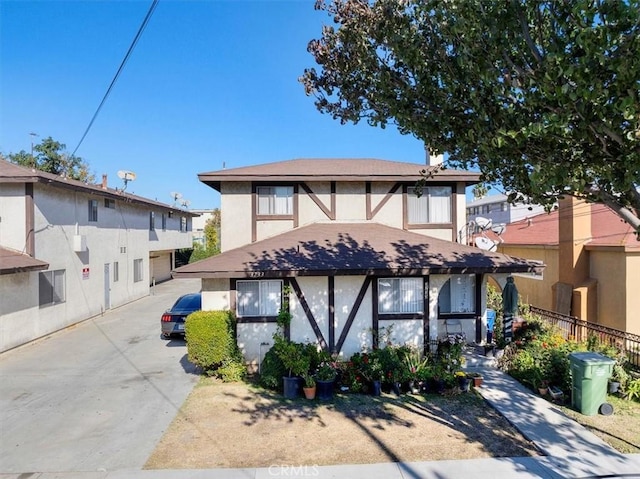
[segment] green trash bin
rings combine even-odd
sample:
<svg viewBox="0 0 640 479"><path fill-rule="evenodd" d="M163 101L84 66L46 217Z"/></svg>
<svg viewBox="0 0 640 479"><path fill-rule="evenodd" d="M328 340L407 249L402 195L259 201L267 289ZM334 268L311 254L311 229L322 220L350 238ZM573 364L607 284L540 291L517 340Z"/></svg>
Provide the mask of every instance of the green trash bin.
<svg viewBox="0 0 640 479"><path fill-rule="evenodd" d="M574 352L569 355L572 378L572 406L585 415L594 415L598 413L602 405L606 403L606 399L608 380L612 375L614 360L600 354L592 352Z"/></svg>

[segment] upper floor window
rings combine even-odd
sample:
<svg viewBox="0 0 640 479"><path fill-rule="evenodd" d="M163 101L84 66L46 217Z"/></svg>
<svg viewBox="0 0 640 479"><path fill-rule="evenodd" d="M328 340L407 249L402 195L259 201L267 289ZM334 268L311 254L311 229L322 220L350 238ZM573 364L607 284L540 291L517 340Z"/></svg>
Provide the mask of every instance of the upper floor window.
<svg viewBox="0 0 640 479"><path fill-rule="evenodd" d="M57 270L53 271L48 271L39 273L39 307L62 303L66 302L65 284L65 270Z"/></svg>
<svg viewBox="0 0 640 479"><path fill-rule="evenodd" d="M114 199L106 198L104 200L104 204L105 208L111 209L115 209L115 201Z"/></svg>
<svg viewBox="0 0 640 479"><path fill-rule="evenodd" d="M444 314L457 313L475 313L475 274L469 274L467 275L452 275L450 279L443 285L439 294L438 301L439 312Z"/></svg>
<svg viewBox="0 0 640 479"><path fill-rule="evenodd" d="M293 186L260 186L256 188L257 198L257 215L293 215Z"/></svg>
<svg viewBox="0 0 640 479"><path fill-rule="evenodd" d="M154 231L155 229L155 212L151 211L149 217L149 229L150 231Z"/></svg>
<svg viewBox="0 0 640 479"><path fill-rule="evenodd" d="M408 187L407 194L408 224L425 224L434 223L443 224L452 222L451 208L452 198L452 188L448 186L431 186L422 188L422 195L418 197L413 187Z"/></svg>
<svg viewBox="0 0 640 479"><path fill-rule="evenodd" d="M89 201L88 199L88 221L91 222L97 222L98 220L98 201L94 199L90 199Z"/></svg>
<svg viewBox="0 0 640 479"><path fill-rule="evenodd" d="M187 230L187 218L185 217L181 217L180 220L180 232L186 232Z"/></svg>
<svg viewBox="0 0 640 479"><path fill-rule="evenodd" d="M424 308L424 291L422 278L382 278L378 280L378 310L380 314L422 313Z"/></svg>
<svg viewBox="0 0 640 479"><path fill-rule="evenodd" d="M262 316L276 316L281 308L282 284L282 280L248 280L246 281L237 281L236 285L237 295L237 313L238 317Z"/></svg>
<svg viewBox="0 0 640 479"><path fill-rule="evenodd" d="M167 227L167 217L165 213L163 213L161 218L162 226L162 230L165 231L166 231Z"/></svg>

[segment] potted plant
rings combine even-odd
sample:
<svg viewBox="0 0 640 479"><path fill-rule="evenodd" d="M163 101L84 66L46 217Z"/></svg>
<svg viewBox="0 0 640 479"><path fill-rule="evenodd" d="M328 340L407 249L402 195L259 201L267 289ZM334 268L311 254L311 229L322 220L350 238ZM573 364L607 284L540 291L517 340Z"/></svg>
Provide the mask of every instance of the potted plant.
<svg viewBox="0 0 640 479"><path fill-rule="evenodd" d="M304 354L304 345L292 342L282 337L277 337L275 346L276 348L276 353L282 362L286 370L288 370L288 376L283 376L284 394L285 398L293 398L297 397L300 387L300 376L308 372L310 365L310 358Z"/></svg>
<svg viewBox="0 0 640 479"><path fill-rule="evenodd" d="M474 388L477 388L481 386L483 381L483 377L480 373L476 372L472 372L467 375L471 380Z"/></svg>
<svg viewBox="0 0 640 479"><path fill-rule="evenodd" d="M411 393L416 394L420 392L419 380L422 370L427 367L428 358L422 358L420 353L415 350L409 350L404 357L404 370L409 382L409 389Z"/></svg>
<svg viewBox="0 0 640 479"><path fill-rule="evenodd" d="M329 361L322 361L318 367L316 373L317 395L319 399L324 400L331 399L333 395L333 388L336 376L336 367L334 363Z"/></svg>
<svg viewBox="0 0 640 479"><path fill-rule="evenodd" d="M470 390L471 380L464 371L457 371L455 374L461 392L467 392Z"/></svg>
<svg viewBox="0 0 640 479"><path fill-rule="evenodd" d="M305 395L306 399L310 400L315 398L316 394L316 382L313 376L309 372L305 372L302 376L304 382L303 391Z"/></svg>

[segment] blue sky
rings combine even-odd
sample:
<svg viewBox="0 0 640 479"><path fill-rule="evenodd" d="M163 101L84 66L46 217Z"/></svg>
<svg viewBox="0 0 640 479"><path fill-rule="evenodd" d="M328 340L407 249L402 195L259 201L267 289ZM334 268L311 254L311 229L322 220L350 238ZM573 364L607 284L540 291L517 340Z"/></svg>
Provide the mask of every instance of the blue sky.
<svg viewBox="0 0 640 479"><path fill-rule="evenodd" d="M318 112L298 80L304 69L316 65L306 48L309 40L320 37L322 25L332 21L325 13L313 10L314 0L264 1L225 0L185 1L161 0L113 90L76 154L88 162L98 181L105 172L112 187L123 185L115 173L122 168L136 172L137 180L129 184L127 191L171 204L170 191L178 191L191 201L191 208L211 208L219 206L219 194L198 181L197 173L241 166L305 157L365 157L424 163L423 143L392 128L384 130L366 125L346 125ZM31 132L37 133L36 143L48 135L65 144L69 153L76 148L151 4L151 0L119 1L0 0L0 152L7 154L30 149Z"/></svg>

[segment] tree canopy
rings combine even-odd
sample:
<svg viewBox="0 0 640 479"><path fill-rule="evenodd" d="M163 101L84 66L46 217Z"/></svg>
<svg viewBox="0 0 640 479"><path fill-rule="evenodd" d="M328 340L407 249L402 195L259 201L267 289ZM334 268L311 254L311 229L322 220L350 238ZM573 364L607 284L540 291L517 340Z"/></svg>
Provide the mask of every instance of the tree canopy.
<svg viewBox="0 0 640 479"><path fill-rule="evenodd" d="M512 201L526 199L549 206L565 194L607 204L640 233L640 0L577 0L567 1L522 0L490 1L446 0L318 0L315 8L326 11L334 20L307 46L319 67L306 69L300 79L307 93L315 96L317 108L344 123L365 120L372 126L396 125L399 131L424 141L433 153L448 153L447 165L464 168L479 167L482 181L502 184Z"/></svg>
<svg viewBox="0 0 640 479"><path fill-rule="evenodd" d="M204 228L204 242L202 243L194 242L194 248L189 260L189 264L220 253L219 233L221 222L221 213L219 208L215 208L212 213L212 216L206 222Z"/></svg>
<svg viewBox="0 0 640 479"><path fill-rule="evenodd" d="M89 166L82 158L65 153L66 145L54 140L50 136L42 140L40 144L34 145L32 154L23 150L14 154L12 153L7 155L8 160L19 165L33 168L50 173L58 175L63 175L76 180L87 182L91 182L95 181L95 176L89 171Z"/></svg>

